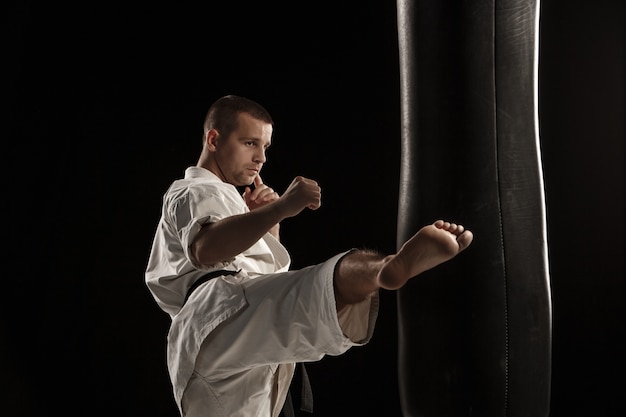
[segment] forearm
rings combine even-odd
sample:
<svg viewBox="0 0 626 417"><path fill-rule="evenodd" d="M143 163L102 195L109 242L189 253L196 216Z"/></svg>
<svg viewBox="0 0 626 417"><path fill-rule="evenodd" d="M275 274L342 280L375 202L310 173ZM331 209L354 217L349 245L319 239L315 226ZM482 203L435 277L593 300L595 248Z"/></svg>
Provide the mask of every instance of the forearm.
<svg viewBox="0 0 626 417"><path fill-rule="evenodd" d="M219 262L231 259L249 248L260 239L269 231L278 239L278 224L283 218L277 204L269 204L250 212L225 218L216 222L204 225L192 243L192 255L199 264L209 266Z"/></svg>

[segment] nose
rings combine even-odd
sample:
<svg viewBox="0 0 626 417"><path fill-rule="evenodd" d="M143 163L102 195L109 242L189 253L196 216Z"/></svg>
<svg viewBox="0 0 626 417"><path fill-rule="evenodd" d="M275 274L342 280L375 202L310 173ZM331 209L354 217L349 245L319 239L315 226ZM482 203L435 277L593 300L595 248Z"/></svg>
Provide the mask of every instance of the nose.
<svg viewBox="0 0 626 417"><path fill-rule="evenodd" d="M256 153L255 158L255 162L261 163L265 163L266 161L266 154L264 149L261 149Z"/></svg>

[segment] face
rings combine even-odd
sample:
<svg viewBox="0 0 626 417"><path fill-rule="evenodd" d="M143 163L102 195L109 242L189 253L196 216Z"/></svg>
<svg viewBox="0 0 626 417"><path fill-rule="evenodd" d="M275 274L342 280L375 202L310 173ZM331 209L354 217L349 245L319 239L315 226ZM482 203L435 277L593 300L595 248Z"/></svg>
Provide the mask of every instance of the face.
<svg viewBox="0 0 626 417"><path fill-rule="evenodd" d="M271 143L272 131L272 125L256 119L245 113L240 113L239 118L239 126L228 138L218 134L213 140L211 170L224 181L236 186L240 186L252 184L254 179L259 173L266 160L266 152Z"/></svg>

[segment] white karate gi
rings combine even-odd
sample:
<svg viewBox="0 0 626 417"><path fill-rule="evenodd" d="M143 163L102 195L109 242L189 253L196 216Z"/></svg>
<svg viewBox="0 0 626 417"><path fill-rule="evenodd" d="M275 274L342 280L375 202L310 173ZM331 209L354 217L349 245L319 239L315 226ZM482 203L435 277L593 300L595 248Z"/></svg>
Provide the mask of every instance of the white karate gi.
<svg viewBox="0 0 626 417"><path fill-rule="evenodd" d="M337 314L334 297L333 276L336 263L345 253L339 254L322 263L296 271L289 271L290 256L281 243L268 233L250 248L232 259L206 268L192 263L189 251L192 242L202 225L248 211L247 206L235 187L222 181L209 171L199 167L190 167L185 172L185 178L173 182L163 198L162 215L157 228L145 276L146 284L160 307L171 316L172 321L168 335L167 362L175 399L182 416L277 417L286 397L296 362L317 361L327 354L339 355L351 347L367 343L371 337L378 311L378 294ZM212 270L240 271L237 275L215 278L201 285L184 301L189 288L201 276Z"/></svg>

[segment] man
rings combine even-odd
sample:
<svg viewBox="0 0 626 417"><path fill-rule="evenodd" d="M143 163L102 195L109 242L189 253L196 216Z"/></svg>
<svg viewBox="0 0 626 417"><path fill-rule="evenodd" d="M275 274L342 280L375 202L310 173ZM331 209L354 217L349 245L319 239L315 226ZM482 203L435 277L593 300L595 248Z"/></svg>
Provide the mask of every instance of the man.
<svg viewBox="0 0 626 417"><path fill-rule="evenodd" d="M339 355L353 346L365 344L371 339L378 310L378 289L399 289L411 278L450 259L470 245L473 235L462 226L440 220L421 229L395 254L385 256L372 251L351 249L320 264L289 272L290 256L279 240L280 222L307 209L316 210L321 205L321 189L315 181L297 176L281 196L263 182L260 175L272 139L273 122L268 112L257 103L245 98L231 95L220 98L209 109L204 124L203 147L196 166L186 169L185 178L173 182L163 198L162 215L156 232L146 273L146 282L157 303L172 319L168 340L168 365L176 402L182 415L187 417L206 416L278 416L286 397L296 362L316 361L328 354ZM236 187L245 187L241 195Z"/></svg>

